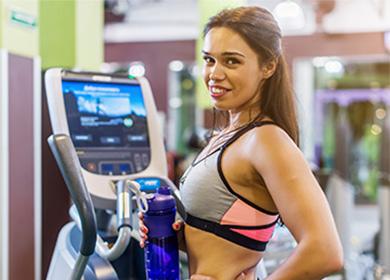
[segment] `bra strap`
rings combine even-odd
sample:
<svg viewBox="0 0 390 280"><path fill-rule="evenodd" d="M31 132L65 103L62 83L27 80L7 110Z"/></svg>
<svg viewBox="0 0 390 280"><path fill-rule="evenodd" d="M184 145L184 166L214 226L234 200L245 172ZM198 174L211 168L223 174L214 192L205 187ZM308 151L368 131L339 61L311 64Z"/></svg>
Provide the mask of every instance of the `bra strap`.
<svg viewBox="0 0 390 280"><path fill-rule="evenodd" d="M244 126L243 128L239 130L229 139L223 144L222 149L223 150L225 149L240 137L247 132L252 129L256 127L260 127L266 125L276 125L276 123L272 121L255 121L257 122L253 122L248 125Z"/></svg>

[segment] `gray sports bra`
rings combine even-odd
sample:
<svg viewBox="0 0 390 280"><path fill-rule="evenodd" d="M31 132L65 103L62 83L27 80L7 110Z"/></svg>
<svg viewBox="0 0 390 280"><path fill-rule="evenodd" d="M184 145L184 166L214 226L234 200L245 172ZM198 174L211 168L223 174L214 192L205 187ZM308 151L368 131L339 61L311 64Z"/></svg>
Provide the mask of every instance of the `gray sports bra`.
<svg viewBox="0 0 390 280"><path fill-rule="evenodd" d="M272 212L262 208L235 192L231 187L224 176L221 164L222 156L226 148L241 136L252 128L275 123L268 121L263 121L261 122L256 122L240 130L219 148L200 160L196 158L189 168L185 172L180 181L180 190L182 202L186 211L186 223L199 229L207 231L237 244L253 250L264 251L267 244L272 235L275 225L279 219L278 213Z"/></svg>

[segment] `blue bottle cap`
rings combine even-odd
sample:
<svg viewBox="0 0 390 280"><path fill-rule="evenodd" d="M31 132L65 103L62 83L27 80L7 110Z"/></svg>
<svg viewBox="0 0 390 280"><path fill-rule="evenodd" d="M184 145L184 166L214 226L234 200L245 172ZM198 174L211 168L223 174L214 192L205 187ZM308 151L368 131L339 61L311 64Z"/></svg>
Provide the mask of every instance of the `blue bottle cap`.
<svg viewBox="0 0 390 280"><path fill-rule="evenodd" d="M174 208L175 206L175 200L173 196L172 196L168 187L161 187L159 188L158 188L156 193L150 198L148 198L148 211L161 211Z"/></svg>
<svg viewBox="0 0 390 280"><path fill-rule="evenodd" d="M168 186L161 186L157 189L157 193L167 195L171 195L171 192Z"/></svg>

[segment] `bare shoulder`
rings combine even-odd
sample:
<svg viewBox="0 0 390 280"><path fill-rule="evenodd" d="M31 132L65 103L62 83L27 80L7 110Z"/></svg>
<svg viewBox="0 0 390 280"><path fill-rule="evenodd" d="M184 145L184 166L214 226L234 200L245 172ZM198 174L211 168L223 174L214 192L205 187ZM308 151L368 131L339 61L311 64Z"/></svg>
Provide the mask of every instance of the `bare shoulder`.
<svg viewBox="0 0 390 280"><path fill-rule="evenodd" d="M283 129L276 125L270 124L254 128L251 132L248 145L254 145L258 148L270 148L275 147L277 148L279 144L284 147L297 148L296 144L294 142L290 137Z"/></svg>
<svg viewBox="0 0 390 280"><path fill-rule="evenodd" d="M283 129L276 125L264 125L255 128L251 131L246 144L250 152L250 161L258 170L264 169L261 167L277 167L284 168L288 165L294 164L303 161L303 155L295 143L287 133Z"/></svg>

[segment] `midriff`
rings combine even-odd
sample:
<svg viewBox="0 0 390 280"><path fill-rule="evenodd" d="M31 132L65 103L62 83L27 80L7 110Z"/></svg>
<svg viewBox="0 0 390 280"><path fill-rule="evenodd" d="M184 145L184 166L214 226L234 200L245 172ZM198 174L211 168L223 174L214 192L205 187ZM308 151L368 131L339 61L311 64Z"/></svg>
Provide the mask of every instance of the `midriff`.
<svg viewBox="0 0 390 280"><path fill-rule="evenodd" d="M189 265L190 275L195 274L205 275L213 277L216 280L235 280L243 271L246 275L245 279L251 280L255 280L255 268L263 256L262 252L251 250L235 244L229 241L219 237L211 233L197 229L188 225L185 225L185 236L187 252L189 260Z"/></svg>

